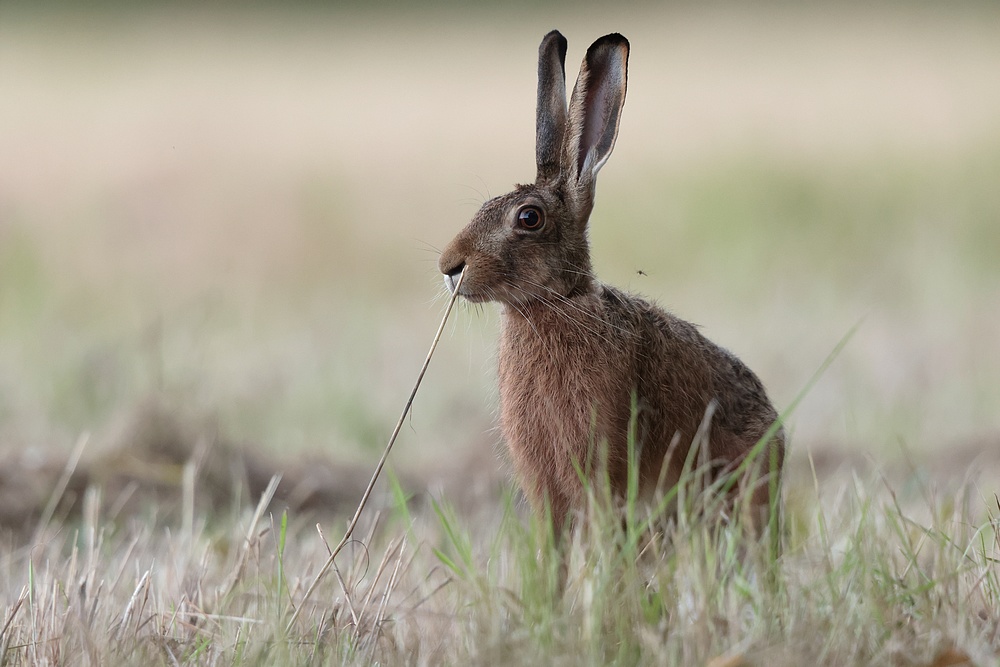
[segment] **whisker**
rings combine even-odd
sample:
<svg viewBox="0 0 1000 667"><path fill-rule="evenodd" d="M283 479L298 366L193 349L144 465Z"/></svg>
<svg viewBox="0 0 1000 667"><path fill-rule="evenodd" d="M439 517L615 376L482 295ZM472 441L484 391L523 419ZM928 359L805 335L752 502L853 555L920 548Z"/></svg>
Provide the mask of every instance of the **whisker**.
<svg viewBox="0 0 1000 667"><path fill-rule="evenodd" d="M475 175L479 180L481 184L486 191L486 200L493 199L488 185L482 177L478 174Z"/></svg>
<svg viewBox="0 0 1000 667"><path fill-rule="evenodd" d="M624 334L629 334L628 330L617 326L605 320L594 313L582 307L569 298L564 296L547 286L522 278L524 282L543 290L554 297L562 304L595 321L603 327L609 327L618 331ZM600 335L598 330L590 330L594 333ZM552 301L548 301L549 305L554 305ZM603 338L607 341L609 339Z"/></svg>
<svg viewBox="0 0 1000 667"><path fill-rule="evenodd" d="M440 254L443 252L441 249L421 239L414 237L409 237L409 240L420 245L425 246L421 249Z"/></svg>
<svg viewBox="0 0 1000 667"><path fill-rule="evenodd" d="M481 177L477 175L476 178L478 178L483 187L487 192L486 197L480 189L472 185L465 183L461 184L462 187L473 192L477 195L478 199L472 198L465 198L462 203L469 204L474 204L478 206L481 206L492 197L489 196L489 189Z"/></svg>
<svg viewBox="0 0 1000 667"><path fill-rule="evenodd" d="M556 357L551 348L546 345L545 339L525 311L524 312L517 303L512 302L507 305L512 308L521 315L521 316L529 325L537 337L541 347L548 355L554 367L557 365Z"/></svg>
<svg viewBox="0 0 1000 667"><path fill-rule="evenodd" d="M612 346L613 342L600 328L591 326L579 318L572 317L563 307L567 305L592 319L600 325L607 325L600 318L573 303L550 288L532 281L521 279L522 281L539 288L543 290L543 294L535 294L529 295L548 307L549 311L561 319L564 323L569 325L583 337L597 337ZM550 294L563 302L549 298L546 293ZM517 289L523 293L525 291L514 285L510 287ZM523 315L528 315L519 310Z"/></svg>

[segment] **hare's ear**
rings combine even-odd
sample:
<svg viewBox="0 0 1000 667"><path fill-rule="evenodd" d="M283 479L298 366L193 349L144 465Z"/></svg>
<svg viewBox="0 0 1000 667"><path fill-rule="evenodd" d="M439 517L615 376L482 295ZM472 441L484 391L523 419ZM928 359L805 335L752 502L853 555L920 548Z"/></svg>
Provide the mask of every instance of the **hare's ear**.
<svg viewBox="0 0 1000 667"><path fill-rule="evenodd" d="M569 183L586 200L578 203L588 206L592 204L593 189L597 173L607 160L614 146L618 131L621 111L625 101L629 42L622 35L615 33L600 38L591 45L583 62L569 105L569 116L562 160L563 172Z"/></svg>
<svg viewBox="0 0 1000 667"><path fill-rule="evenodd" d="M536 148L537 184L555 181L560 174L561 153L567 113L565 70L565 59L567 48L567 41L556 29L544 36L539 48L538 77L536 119Z"/></svg>

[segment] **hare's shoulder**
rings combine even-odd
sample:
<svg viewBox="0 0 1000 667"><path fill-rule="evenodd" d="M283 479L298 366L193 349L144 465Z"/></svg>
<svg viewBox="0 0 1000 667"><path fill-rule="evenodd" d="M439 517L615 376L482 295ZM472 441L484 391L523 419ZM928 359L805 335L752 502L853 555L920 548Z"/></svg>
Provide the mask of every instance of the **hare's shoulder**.
<svg viewBox="0 0 1000 667"><path fill-rule="evenodd" d="M654 302L644 297L630 293L609 285L602 285L601 298L607 321L635 330L645 341L647 345L665 345L672 348L712 348L717 347L700 333L697 326L674 315Z"/></svg>
<svg viewBox="0 0 1000 667"><path fill-rule="evenodd" d="M645 298L626 293L614 287L604 286L602 296L609 321L617 319L630 321L629 327L638 332L641 341L638 354L644 361L639 370L654 387L684 387L690 396L709 395L718 401L717 420L722 427L737 431L744 430L750 416L773 420L774 411L762 383L755 373L733 353L705 337L697 326L676 316Z"/></svg>

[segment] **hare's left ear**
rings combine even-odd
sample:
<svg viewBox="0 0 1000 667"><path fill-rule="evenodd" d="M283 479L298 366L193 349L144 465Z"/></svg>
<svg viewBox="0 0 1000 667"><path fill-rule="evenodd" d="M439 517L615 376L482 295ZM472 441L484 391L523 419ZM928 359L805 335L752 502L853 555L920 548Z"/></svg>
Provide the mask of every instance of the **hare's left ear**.
<svg viewBox="0 0 1000 667"><path fill-rule="evenodd" d="M583 200L579 202L585 206L592 205L593 189L597 173L611 154L618 132L621 111L625 102L629 43L622 35L615 33L600 38L591 45L583 62L569 105L569 115L562 157L562 171L568 182Z"/></svg>
<svg viewBox="0 0 1000 667"><path fill-rule="evenodd" d="M536 148L537 182L540 185L557 180L560 174L561 152L565 129L567 112L565 70L564 66L567 47L567 41L556 29L544 36L539 48L538 77L536 116Z"/></svg>

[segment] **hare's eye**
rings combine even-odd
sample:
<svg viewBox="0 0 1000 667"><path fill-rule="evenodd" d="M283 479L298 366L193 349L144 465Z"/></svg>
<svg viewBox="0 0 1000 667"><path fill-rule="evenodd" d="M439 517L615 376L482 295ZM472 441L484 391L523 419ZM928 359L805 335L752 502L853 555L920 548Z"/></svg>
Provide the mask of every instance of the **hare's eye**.
<svg viewBox="0 0 1000 667"><path fill-rule="evenodd" d="M542 211L538 208L534 206L526 206L518 212L517 218L519 227L526 230L536 230L542 227L544 219Z"/></svg>

